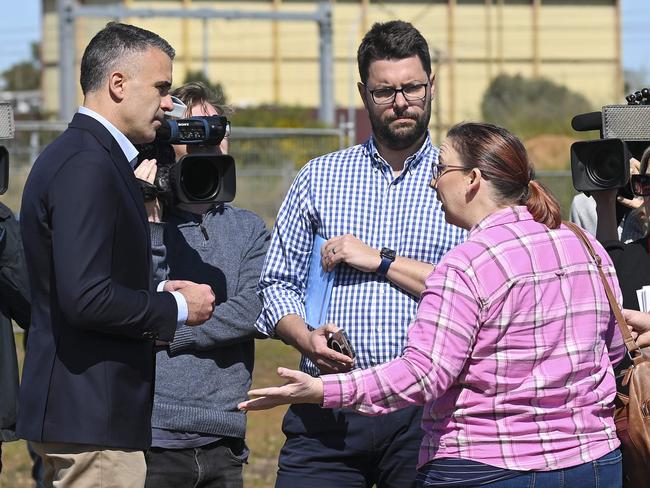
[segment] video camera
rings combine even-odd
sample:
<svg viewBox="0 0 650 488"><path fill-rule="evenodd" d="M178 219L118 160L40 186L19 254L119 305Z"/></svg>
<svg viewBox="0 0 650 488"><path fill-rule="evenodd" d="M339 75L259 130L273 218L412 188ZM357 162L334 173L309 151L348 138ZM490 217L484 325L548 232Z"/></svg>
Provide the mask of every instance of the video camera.
<svg viewBox="0 0 650 488"><path fill-rule="evenodd" d="M140 162L145 159L157 159L157 169L154 185L141 181L141 185L145 200L152 200L157 197L169 205L176 202L191 203L214 203L229 202L234 199L236 190L235 160L229 155L203 154L187 154L176 161L172 144L207 145L217 146L229 134L230 124L225 116L197 116L184 119L173 120L165 119L157 132L156 139L151 143L138 146L139 152L138 158Z"/></svg>
<svg viewBox="0 0 650 488"><path fill-rule="evenodd" d="M14 123L13 109L10 102L0 102L0 140L13 138L15 130ZM9 170L9 154L7 148L0 144L0 194L4 194L8 190Z"/></svg>
<svg viewBox="0 0 650 488"><path fill-rule="evenodd" d="M629 105L609 105L602 107L602 111L576 115L571 122L572 128L577 131L600 130L600 140L581 141L573 143L571 147L571 165L573 184L576 190L587 193L594 191L608 189L619 189L620 194L628 198L634 198L629 184L630 174L629 161L632 156L640 160L644 151L650 144L650 90L645 88L626 97Z"/></svg>

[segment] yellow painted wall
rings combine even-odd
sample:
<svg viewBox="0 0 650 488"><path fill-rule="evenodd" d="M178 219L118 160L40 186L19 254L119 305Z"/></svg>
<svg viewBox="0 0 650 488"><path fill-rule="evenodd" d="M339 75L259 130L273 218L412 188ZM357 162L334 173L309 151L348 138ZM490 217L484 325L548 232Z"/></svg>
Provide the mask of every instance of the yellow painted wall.
<svg viewBox="0 0 650 488"><path fill-rule="evenodd" d="M336 104L341 107L360 106L355 87L357 79L356 50L363 34L375 22L399 18L412 22L428 40L432 51L441 53L442 61L438 68L440 114L444 124L480 117L480 101L491 77L501 72L530 76L534 73L533 54L533 13L531 5L507 5L500 8L495 0L489 8L479 4L461 4L454 7L453 44L449 42L449 6L440 3L370 2L365 11L359 3L334 3L334 76ZM275 102L315 107L319 102L318 30L315 23L279 21L275 38L271 21L247 20L231 21L218 19L207 22L210 41L208 50L210 78L223 84L230 101L236 106ZM544 5L542 0L538 18L539 25L538 38L539 74L583 92L596 106L622 101L618 76L620 64L617 50L615 5L571 6ZM134 19L125 20L159 33L178 50L174 73L175 83L182 83L187 69L203 69L203 22L199 20L157 19ZM56 13L46 11L44 18L43 58L45 71L43 84L46 110L55 113L58 109L58 51ZM195 8L272 10L274 5L270 1L250 2L184 1ZM77 68L84 47L93 34L109 20L81 19L77 27ZM277 8L287 11L316 11L317 3L307 1L283 3ZM131 0L130 6L180 7L181 1L155 2ZM274 51L278 55L279 65L274 65Z"/></svg>

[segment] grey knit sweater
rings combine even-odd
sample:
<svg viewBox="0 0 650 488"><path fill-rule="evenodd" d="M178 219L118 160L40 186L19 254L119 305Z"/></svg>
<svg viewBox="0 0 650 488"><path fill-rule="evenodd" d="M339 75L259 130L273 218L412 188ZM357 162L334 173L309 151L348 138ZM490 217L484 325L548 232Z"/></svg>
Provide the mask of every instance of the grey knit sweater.
<svg viewBox="0 0 650 488"><path fill-rule="evenodd" d="M151 426L163 429L244 438L246 423L245 414L237 410L237 404L245 398L251 383L254 354L255 321L261 309L261 303L256 294L256 288L270 237L263 221L255 213L222 204L202 216L176 209L167 213L165 223L151 223L153 258L156 281L171 279L184 279L211 285L216 297L216 305L212 319L197 327L182 326L177 329L173 342L166 348L157 352L155 392Z"/></svg>

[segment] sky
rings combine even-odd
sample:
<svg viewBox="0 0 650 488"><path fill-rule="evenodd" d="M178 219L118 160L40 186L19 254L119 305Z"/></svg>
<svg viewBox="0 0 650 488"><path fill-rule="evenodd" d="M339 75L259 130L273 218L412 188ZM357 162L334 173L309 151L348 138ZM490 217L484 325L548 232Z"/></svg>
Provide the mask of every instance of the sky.
<svg viewBox="0 0 650 488"><path fill-rule="evenodd" d="M645 79L650 81L650 10L648 7L648 0L622 0L623 30L622 38L623 46L623 64L625 69L645 70L646 75Z"/></svg>
<svg viewBox="0 0 650 488"><path fill-rule="evenodd" d="M31 43L40 39L41 33L41 0L0 0L5 7L1 9L0 20L0 73L17 62L31 58Z"/></svg>
<svg viewBox="0 0 650 488"><path fill-rule="evenodd" d="M19 0L7 9L7 4L12 0L1 0L5 7L2 11L0 23L0 73L16 62L31 58L30 43L39 40L41 33L41 0ZM644 78L650 85L650 8L648 8L648 0L621 0L623 17L623 64L625 69L644 70L646 74ZM598 50L598 45L593 47Z"/></svg>

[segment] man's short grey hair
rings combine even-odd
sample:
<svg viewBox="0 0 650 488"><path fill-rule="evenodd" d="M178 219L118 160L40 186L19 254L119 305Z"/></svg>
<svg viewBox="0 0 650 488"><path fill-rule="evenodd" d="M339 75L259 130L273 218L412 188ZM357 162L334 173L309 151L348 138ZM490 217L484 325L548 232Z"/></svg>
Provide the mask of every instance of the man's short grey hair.
<svg viewBox="0 0 650 488"><path fill-rule="evenodd" d="M152 32L132 25L114 22L110 22L92 38L84 52L81 63L81 72L80 81L83 95L98 90L104 84L109 73L122 63L127 62L131 54L143 52L151 48L156 48L162 51L173 60L175 56L175 51L168 42L158 35Z"/></svg>

